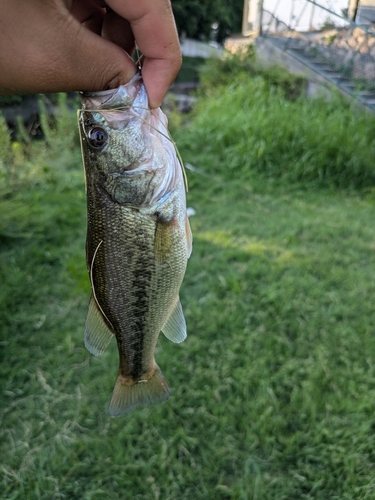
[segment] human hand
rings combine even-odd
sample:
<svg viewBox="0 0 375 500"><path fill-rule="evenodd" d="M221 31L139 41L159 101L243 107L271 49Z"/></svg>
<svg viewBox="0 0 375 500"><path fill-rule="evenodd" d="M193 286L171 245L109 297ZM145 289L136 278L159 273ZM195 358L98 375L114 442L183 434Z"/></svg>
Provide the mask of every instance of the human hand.
<svg viewBox="0 0 375 500"><path fill-rule="evenodd" d="M159 106L181 65L179 41L169 0L64 0L0 0L0 94L72 91L99 91L117 87L127 82L138 70L130 57L135 39L144 57L142 72L151 108Z"/></svg>

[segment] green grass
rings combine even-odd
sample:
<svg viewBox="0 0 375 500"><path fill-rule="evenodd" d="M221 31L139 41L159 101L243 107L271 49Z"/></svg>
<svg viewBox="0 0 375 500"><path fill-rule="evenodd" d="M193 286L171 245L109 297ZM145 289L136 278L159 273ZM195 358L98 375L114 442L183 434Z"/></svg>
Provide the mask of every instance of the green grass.
<svg viewBox="0 0 375 500"><path fill-rule="evenodd" d="M2 184L0 236L1 265L0 270L0 371L3 389L0 396L0 498L8 500L93 499L228 500L375 499L375 314L375 258L374 195L372 190L337 190L337 183L303 183L303 177L288 183L285 176L265 174L254 161L233 168L235 145L241 143L243 130L235 132L234 109L222 107L226 92L201 102L198 114L176 135L184 159L198 168L189 174L188 204L197 211L191 222L194 235L194 249L180 294L188 326L188 339L179 346L160 336L156 358L172 388L171 400L159 406L141 408L122 418L110 419L106 410L117 371L118 358L114 342L100 360L91 357L83 345L83 329L90 291L84 258L85 204L83 176L73 117L64 112L54 131L45 126L48 144L11 145L2 130ZM277 109L263 101L259 90L258 107L250 113L253 121ZM278 161L293 168L292 148L287 135ZM337 140L329 127L330 138L321 143L321 158L330 155L326 145ZM363 115L353 115L352 122L362 128ZM237 90L232 87L232 102L241 104ZM344 106L340 115L349 121L349 113ZM301 102L299 110L314 109ZM263 128L265 143L270 129ZM345 141L351 142L349 127ZM298 147L293 160L298 162ZM276 146L273 153L276 169Z"/></svg>

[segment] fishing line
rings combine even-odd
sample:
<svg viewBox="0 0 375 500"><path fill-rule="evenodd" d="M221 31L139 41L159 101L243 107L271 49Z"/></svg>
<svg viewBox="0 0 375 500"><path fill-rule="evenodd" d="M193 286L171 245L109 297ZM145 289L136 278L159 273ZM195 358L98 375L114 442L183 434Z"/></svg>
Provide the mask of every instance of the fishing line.
<svg viewBox="0 0 375 500"><path fill-rule="evenodd" d="M193 172L203 177L210 179L210 181L214 181L217 184L226 189L228 188L228 183L216 177L214 177L210 174L208 174L202 170L189 163L185 163L185 168L192 172Z"/></svg>
<svg viewBox="0 0 375 500"><path fill-rule="evenodd" d="M134 52L135 58L135 63L141 74L142 66L142 65L144 57L137 44L136 43Z"/></svg>
<svg viewBox="0 0 375 500"><path fill-rule="evenodd" d="M94 253L90 267L90 271L89 276L90 274L90 279L93 295L94 298L96 303L102 314L109 324L111 326L112 330L114 329L112 324L104 312L97 298L95 290L93 275L93 271L95 259L98 251L100 247L103 242L103 240L101 240L97 246Z"/></svg>

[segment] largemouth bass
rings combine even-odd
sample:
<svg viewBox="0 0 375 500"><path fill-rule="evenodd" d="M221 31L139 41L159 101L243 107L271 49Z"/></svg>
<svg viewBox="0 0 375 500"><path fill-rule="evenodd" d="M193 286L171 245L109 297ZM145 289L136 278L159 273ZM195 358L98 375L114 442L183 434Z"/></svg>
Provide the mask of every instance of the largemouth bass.
<svg viewBox="0 0 375 500"><path fill-rule="evenodd" d="M119 370L109 409L110 415L117 416L128 412L143 404L156 404L169 399L169 387L154 358L155 345L161 330L173 342L182 342L186 336L186 326L179 298L179 291L191 251L192 237L186 210L185 189L182 169L167 130L167 119L160 109L150 111L146 91L141 78L138 74L129 83L114 90L82 94L82 109L79 116L79 123L86 184L88 217L86 249L88 270L91 282L92 292L85 328L85 345L92 354L99 356L106 348L112 337L116 337L119 354Z"/></svg>

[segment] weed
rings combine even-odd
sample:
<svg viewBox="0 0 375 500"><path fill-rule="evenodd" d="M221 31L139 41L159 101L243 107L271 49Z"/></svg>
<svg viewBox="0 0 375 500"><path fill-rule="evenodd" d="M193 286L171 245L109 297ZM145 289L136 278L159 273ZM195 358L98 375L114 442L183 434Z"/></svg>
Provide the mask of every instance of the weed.
<svg viewBox="0 0 375 500"><path fill-rule="evenodd" d="M287 184L300 184L318 187L337 186L341 188L357 188L373 186L375 182L374 156L375 152L375 121L372 115L353 109L338 94L329 101L323 98L309 99L302 98L291 102L278 87L270 87L263 77L258 76L250 79L243 74L231 83L213 90L196 107L194 116L188 126L179 136L179 142L187 147L194 156L198 154L212 175L219 171L228 179L235 177L250 183L254 173L262 175L266 179Z"/></svg>

